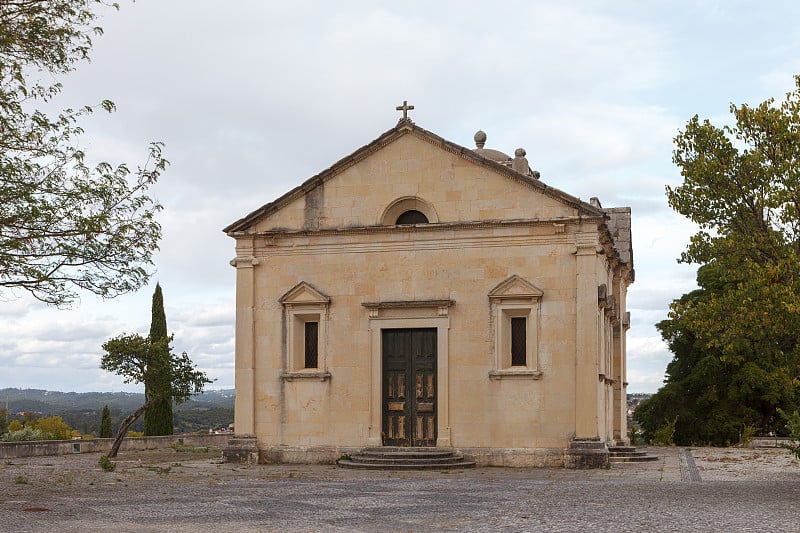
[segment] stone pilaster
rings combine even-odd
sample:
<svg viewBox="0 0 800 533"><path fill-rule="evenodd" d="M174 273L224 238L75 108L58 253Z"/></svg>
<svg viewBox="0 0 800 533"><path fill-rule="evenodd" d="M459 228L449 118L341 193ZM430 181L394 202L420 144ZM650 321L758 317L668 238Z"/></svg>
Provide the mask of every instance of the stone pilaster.
<svg viewBox="0 0 800 533"><path fill-rule="evenodd" d="M238 256L230 263L237 269L236 278L236 314L235 337L235 385L236 389L235 410L234 414L236 435L255 435L255 342L254 319L255 284L255 268L259 261L254 257L244 257Z"/></svg>
<svg viewBox="0 0 800 533"><path fill-rule="evenodd" d="M599 373L598 358L598 290L596 270L598 240L596 232L576 233L576 330L575 379L575 439L592 439L598 437L598 408L599 394L598 377Z"/></svg>

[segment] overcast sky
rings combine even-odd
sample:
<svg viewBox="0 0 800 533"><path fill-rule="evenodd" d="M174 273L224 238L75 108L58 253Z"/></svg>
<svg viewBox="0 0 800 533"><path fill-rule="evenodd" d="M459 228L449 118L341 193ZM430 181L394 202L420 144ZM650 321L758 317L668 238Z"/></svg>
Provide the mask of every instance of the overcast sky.
<svg viewBox="0 0 800 533"><path fill-rule="evenodd" d="M661 385L670 355L653 325L667 316L669 302L695 287L695 267L676 263L694 228L667 207L664 186L681 183L677 168L671 163L672 139L695 113L718 124L729 122L729 105L784 97L800 68L800 1L675 0L426 2L140 0L103 13L104 36L96 38L92 61L62 79L61 107L95 104L108 97L118 105L118 112L93 116L82 143L92 159L143 164L150 140L162 140L171 165L153 191L165 208L161 216L164 234L153 283L138 293L105 302L87 293L72 310L48 309L22 294L0 301L0 386L71 391L141 391L98 369L102 342L121 333L149 332L150 300L156 280L163 286L169 330L175 333L174 349L187 352L216 381L211 388L234 388L234 275L234 243L220 229L275 198L395 126L400 114L394 108L405 100L416 107L409 115L418 125L470 149L478 128L488 133L487 147L510 153L521 146L544 183L586 200L597 195L605 207L632 206L636 281L629 292L628 392L653 392Z"/></svg>

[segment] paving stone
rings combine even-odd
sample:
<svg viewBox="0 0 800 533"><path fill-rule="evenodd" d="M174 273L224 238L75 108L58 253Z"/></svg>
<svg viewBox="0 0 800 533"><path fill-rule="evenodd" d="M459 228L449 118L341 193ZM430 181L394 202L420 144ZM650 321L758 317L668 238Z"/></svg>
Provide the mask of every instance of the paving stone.
<svg viewBox="0 0 800 533"><path fill-rule="evenodd" d="M81 531L148 532L219 531L338 532L517 531L797 531L800 520L800 467L790 465L768 479L725 475L728 467L746 471L744 462L712 458L752 456L694 451L704 475L702 483L681 481L681 448L666 448L653 452L660 460L650 463L615 464L608 469L592 470L481 468L459 471L378 472L340 469L329 465L222 465L216 457L188 454L143 452L121 455L116 472L106 473L99 468L96 454L19 459L0 465L0 531Z"/></svg>

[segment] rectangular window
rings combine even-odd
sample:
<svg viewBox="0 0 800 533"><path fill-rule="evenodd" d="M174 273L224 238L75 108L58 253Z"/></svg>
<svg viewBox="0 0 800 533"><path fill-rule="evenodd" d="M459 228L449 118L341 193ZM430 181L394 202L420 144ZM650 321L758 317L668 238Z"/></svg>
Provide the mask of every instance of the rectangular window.
<svg viewBox="0 0 800 533"><path fill-rule="evenodd" d="M527 317L511 317L511 362L512 366L526 366L527 362L526 352L527 336Z"/></svg>
<svg viewBox="0 0 800 533"><path fill-rule="evenodd" d="M318 368L318 322L305 322L305 368Z"/></svg>

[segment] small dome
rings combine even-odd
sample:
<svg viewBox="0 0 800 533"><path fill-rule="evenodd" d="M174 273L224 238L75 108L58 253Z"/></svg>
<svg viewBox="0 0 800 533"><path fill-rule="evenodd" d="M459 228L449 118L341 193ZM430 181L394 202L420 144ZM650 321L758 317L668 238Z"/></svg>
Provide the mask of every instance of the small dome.
<svg viewBox="0 0 800 533"><path fill-rule="evenodd" d="M486 133L480 130L474 134L474 138L476 145L474 152L488 159L502 163L512 159L506 154L500 151L492 149L486 149L484 148L487 137Z"/></svg>

